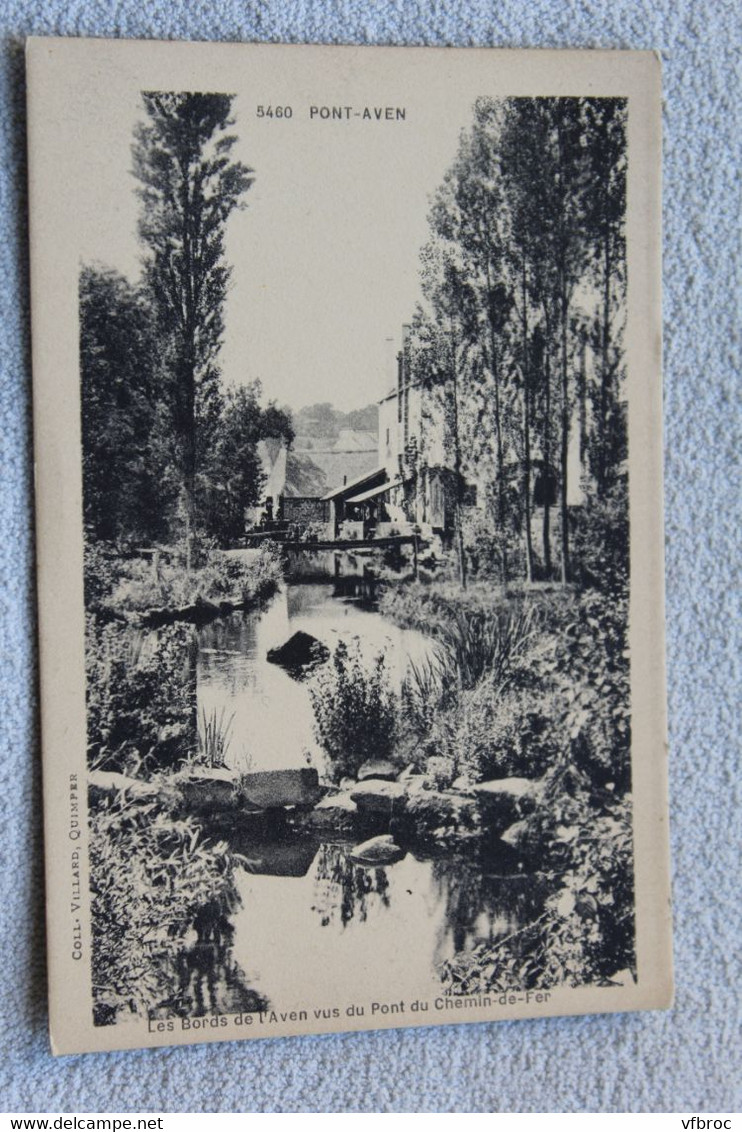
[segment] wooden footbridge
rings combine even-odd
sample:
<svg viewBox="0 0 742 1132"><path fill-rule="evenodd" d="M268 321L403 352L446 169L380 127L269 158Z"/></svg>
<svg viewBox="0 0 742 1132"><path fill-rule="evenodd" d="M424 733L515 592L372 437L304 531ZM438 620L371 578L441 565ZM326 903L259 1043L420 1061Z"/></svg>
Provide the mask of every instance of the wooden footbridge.
<svg viewBox="0 0 742 1132"><path fill-rule="evenodd" d="M332 551L350 552L368 550L382 550L405 546L419 547L421 543L420 536L414 534L400 535L392 535L378 538L322 540L288 540L286 531L276 530L255 532L245 536L244 543L245 548L258 548L267 541L277 542L286 550L311 552Z"/></svg>

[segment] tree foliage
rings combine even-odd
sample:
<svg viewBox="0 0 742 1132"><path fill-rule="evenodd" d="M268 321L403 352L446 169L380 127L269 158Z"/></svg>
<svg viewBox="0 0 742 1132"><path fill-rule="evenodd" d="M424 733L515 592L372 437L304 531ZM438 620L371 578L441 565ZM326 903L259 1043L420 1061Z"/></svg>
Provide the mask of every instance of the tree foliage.
<svg viewBox="0 0 742 1132"><path fill-rule="evenodd" d="M265 438L281 438L289 445L294 437L290 414L272 402L263 408L259 401L261 391L260 382L227 390L224 396L219 426L210 452L204 461L202 496L205 503L203 521L205 530L224 542L232 541L243 533L245 509L259 503L264 485L264 476L257 450L258 443Z"/></svg>
<svg viewBox="0 0 742 1132"><path fill-rule="evenodd" d="M457 156L432 200L429 241L421 253L422 308L412 326L411 361L413 380L433 386L442 403L451 461L463 479L472 478L483 487L493 533L494 571L505 581L524 573L527 579L552 576L556 567L563 581L586 577L581 561L572 562L574 516L570 503L574 465L570 455L577 442L583 476L591 478L588 507L620 491L625 476L626 432L623 387L623 324L626 292L625 237L626 109L625 100L581 98L479 99L471 127L462 134ZM534 540L536 511L540 511L541 539Z"/></svg>
<svg viewBox="0 0 742 1132"><path fill-rule="evenodd" d="M249 169L231 156L236 139L229 131L232 98L226 95L146 92L142 97L147 118L136 127L132 161L142 207L138 232L144 248L142 279L135 285L110 268L84 266L80 276L80 352L85 526L88 539L134 544L185 539L185 547L194 550L203 534L226 544L244 533L244 509L258 503L264 478L256 449L259 440L276 436L291 444L294 430L288 412L274 404L260 405L260 383L224 391L219 366L225 300L231 272L225 257L225 228L230 214L240 207L253 179Z"/></svg>
<svg viewBox="0 0 742 1132"><path fill-rule="evenodd" d="M230 273L224 254L226 222L233 211L244 206L243 198L253 181L252 170L230 155L237 139L230 133L232 96L220 94L147 92L142 96L147 119L136 127L133 149L133 171L141 186L138 191L142 206L138 231L145 250L144 262L145 282L154 303L173 433L182 487L187 530L191 532L198 520L197 475L214 438L220 407L218 356L224 331L223 313Z"/></svg>
<svg viewBox="0 0 742 1132"><path fill-rule="evenodd" d="M80 371L81 375L84 521L88 534L98 539L115 540L125 537L148 537L162 534L161 522L167 495L166 475L156 442L158 415L154 408L158 401L157 389L156 338L153 310L144 291L129 284L125 278L113 270L96 267L84 267L79 279L80 329Z"/></svg>

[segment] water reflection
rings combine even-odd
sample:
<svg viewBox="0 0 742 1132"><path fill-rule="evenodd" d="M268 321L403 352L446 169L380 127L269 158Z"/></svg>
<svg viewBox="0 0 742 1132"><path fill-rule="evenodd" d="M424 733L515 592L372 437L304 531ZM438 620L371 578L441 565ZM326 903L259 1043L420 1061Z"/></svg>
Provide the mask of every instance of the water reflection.
<svg viewBox="0 0 742 1132"><path fill-rule="evenodd" d="M322 770L325 758L314 734L314 716L307 686L292 679L285 671L266 661L267 650L281 646L298 629L313 635L333 651L339 641L359 637L370 663L383 651L392 680L400 685L411 659L418 661L430 650L430 643L420 632L398 629L375 612L333 597L331 584L310 584L285 586L264 610L247 614L239 613L215 621L199 630L198 685L199 717L231 719L226 762L237 769L279 769L302 766L309 762Z"/></svg>
<svg viewBox="0 0 742 1132"><path fill-rule="evenodd" d="M384 868L369 869L356 864L343 849L335 845L322 844L314 861L315 879L315 899L311 910L319 914L322 926L326 927L331 925L345 927L354 917L363 924L378 905L383 908L389 908L390 903L388 878Z"/></svg>
<svg viewBox="0 0 742 1132"><path fill-rule="evenodd" d="M180 963L180 996L192 1013L261 1009L269 999L281 1008L356 1000L359 993L386 1001L398 997L440 993L439 966L456 955L496 941L534 920L542 912L544 896L532 878L518 875L514 861L494 857L486 847L479 856L427 857L416 849L392 866L368 869L351 861L348 845L326 842L255 820L226 834L232 849L252 863L235 874L241 903L230 919L215 917L203 919ZM411 657L419 662L431 646L420 633L396 629L378 614L333 597L328 585L289 585L262 612L223 618L199 630L198 681L199 713L233 716L227 764L239 768L270 769L304 765L308 759L321 770L323 757L314 736L314 719L307 687L267 661L266 654L301 628L333 649L338 640L359 637L371 662L383 650L392 680L401 683Z"/></svg>
<svg viewBox="0 0 742 1132"><path fill-rule="evenodd" d="M196 1017L266 1010L270 1000L250 987L243 971L235 959L233 949L235 930L232 923L219 904L211 903L200 909L195 919L191 937L180 950L173 964L177 991L172 997L150 1013L152 1018L175 1016Z"/></svg>
<svg viewBox="0 0 742 1132"><path fill-rule="evenodd" d="M419 859L411 853L389 867L367 869L350 860L348 846L324 843L318 847L307 875L300 877L243 874L237 879L244 907L235 917L234 953L253 987L270 998L280 995L283 1002L316 1002L324 987L332 990L333 1001L354 1001L362 984L364 996L390 997L439 993L438 966L456 954L502 938L539 916L545 894L533 885L533 878L488 875L481 862L460 857Z"/></svg>
<svg viewBox="0 0 742 1132"><path fill-rule="evenodd" d="M408 853L406 873L408 882L416 884L418 893L423 895L433 917L441 910L442 924L432 961L434 965L456 953L494 942L536 918L542 910L544 894L531 878L484 875L481 865L461 858L419 859ZM387 911L393 921L398 910L392 906L392 893L397 886L391 886L389 877L397 866L370 869L356 864L345 849L337 845L323 844L314 860L315 899L311 909L319 915L322 926L341 930L354 919L362 923Z"/></svg>
<svg viewBox="0 0 742 1132"><path fill-rule="evenodd" d="M470 951L483 944L492 944L536 918L542 911L545 892L531 877L515 876L491 876L483 872L480 864L474 864L454 858L432 860L430 882L444 907L447 926L441 945L440 961L460 952Z"/></svg>

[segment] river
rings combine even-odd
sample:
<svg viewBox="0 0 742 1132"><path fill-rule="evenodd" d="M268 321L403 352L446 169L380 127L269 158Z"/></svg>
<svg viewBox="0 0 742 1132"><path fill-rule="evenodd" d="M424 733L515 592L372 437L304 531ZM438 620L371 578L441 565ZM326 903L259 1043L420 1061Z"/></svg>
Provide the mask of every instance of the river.
<svg viewBox="0 0 742 1132"><path fill-rule="evenodd" d="M321 771L324 757L314 734L314 719L307 684L294 679L281 668L266 661L267 650L281 645L298 629L313 635L332 650L342 638L346 643L357 637L369 662L383 652L390 677L399 687L411 658L418 662L430 651L430 641L417 631L400 629L373 611L346 599L334 598L332 584L285 585L264 611L246 614L238 613L210 623L199 632L198 689L199 718L217 718L228 728L227 765L238 770L265 770L314 765Z"/></svg>
<svg viewBox="0 0 742 1132"><path fill-rule="evenodd" d="M269 1003L276 1009L321 1009L333 1004L418 997L425 1000L440 992L439 965L458 953L505 936L539 913L532 880L470 857L411 852L392 866L370 869L354 864L344 838L312 835L262 842L246 831L229 835L231 848L248 862L236 872L241 905L232 915L226 933L229 979L241 970L242 999L213 984L204 1001L204 1013L228 1003ZM283 644L298 628L312 634L331 648L341 639L359 638L369 663L383 651L392 680L400 684L411 658L419 662L432 646L420 632L399 629L375 612L334 596L332 585L285 585L264 610L220 619L199 630L198 685L199 716L219 718L228 731L225 762L236 769L277 769L313 764L322 772L323 758L314 733L312 708L307 685L266 660L267 650ZM225 939L220 939L220 970L224 972Z"/></svg>

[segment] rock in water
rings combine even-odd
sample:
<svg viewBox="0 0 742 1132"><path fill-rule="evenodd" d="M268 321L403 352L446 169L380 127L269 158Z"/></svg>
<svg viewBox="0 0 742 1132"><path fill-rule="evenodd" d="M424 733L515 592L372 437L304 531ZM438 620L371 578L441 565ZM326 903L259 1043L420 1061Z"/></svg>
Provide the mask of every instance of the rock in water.
<svg viewBox="0 0 742 1132"><path fill-rule="evenodd" d="M358 814L357 807L346 791L335 794L327 794L311 811L306 811L294 817L294 823L300 827L318 831L326 831L332 834L346 833L352 836L355 831L356 821Z"/></svg>
<svg viewBox="0 0 742 1132"><path fill-rule="evenodd" d="M404 811L405 789L404 784L378 779L369 779L357 784L350 792L350 797L356 804L361 813L381 814L389 817L394 813L400 814Z"/></svg>
<svg viewBox="0 0 742 1132"><path fill-rule="evenodd" d="M400 770L392 764L389 760L380 759L378 760L370 760L363 763L358 770L357 778L359 782L370 779L396 781Z"/></svg>
<svg viewBox="0 0 742 1132"><path fill-rule="evenodd" d="M379 866L391 864L403 858L405 853L396 843L391 835L381 835L372 838L354 847L350 852L351 859L361 864L371 866Z"/></svg>
<svg viewBox="0 0 742 1132"><path fill-rule="evenodd" d="M532 812L539 797L542 786L542 780L533 780L520 777L508 777L475 785L472 790L482 808L485 824L502 832Z"/></svg>
<svg viewBox="0 0 742 1132"><path fill-rule="evenodd" d="M237 805L237 773L227 768L211 768L203 766L186 767L178 777L177 782L185 807L189 812L207 814L232 809Z"/></svg>
<svg viewBox="0 0 742 1132"><path fill-rule="evenodd" d="M264 809L287 806L312 806L322 797L322 790L319 785L317 769L307 767L280 770L251 772L240 776L240 792L251 805Z"/></svg>
<svg viewBox="0 0 742 1132"><path fill-rule="evenodd" d="M293 677L299 679L327 660L330 655L330 651L321 641L309 634L299 630L286 642L282 646L268 650L267 655L268 662L273 663L283 668Z"/></svg>

